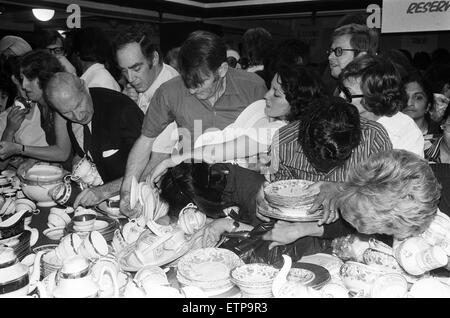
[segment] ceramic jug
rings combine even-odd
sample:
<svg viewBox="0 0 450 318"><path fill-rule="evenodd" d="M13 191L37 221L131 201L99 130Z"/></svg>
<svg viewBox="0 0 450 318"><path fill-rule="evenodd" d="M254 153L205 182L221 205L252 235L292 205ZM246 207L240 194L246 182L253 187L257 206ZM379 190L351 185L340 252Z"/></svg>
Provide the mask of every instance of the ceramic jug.
<svg viewBox="0 0 450 318"><path fill-rule="evenodd" d="M100 289L100 285L106 274L108 274L112 280L114 287L113 297L118 297L119 292L116 277L113 271L108 267L103 267L100 272L98 282L95 279L90 268L89 260L81 256L74 256L64 261L62 268L59 269L54 276L54 279L51 279L48 288L51 292L53 297L58 298L90 298L99 296Z"/></svg>
<svg viewBox="0 0 450 318"><path fill-rule="evenodd" d="M0 249L0 297L24 297L36 287L36 283L39 281L40 271L40 260L45 251L38 252L35 258L32 272L30 275L28 266L19 262L12 248L1 246Z"/></svg>

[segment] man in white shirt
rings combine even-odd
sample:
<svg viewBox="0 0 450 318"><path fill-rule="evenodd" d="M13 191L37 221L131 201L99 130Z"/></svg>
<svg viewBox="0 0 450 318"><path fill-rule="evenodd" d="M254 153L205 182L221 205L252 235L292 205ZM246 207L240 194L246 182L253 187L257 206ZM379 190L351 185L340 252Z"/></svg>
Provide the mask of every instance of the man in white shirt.
<svg viewBox="0 0 450 318"><path fill-rule="evenodd" d="M179 75L178 71L169 65L163 63L163 58L159 47L151 41L150 33L143 29L130 29L118 35L115 42L115 47L117 62L123 74L127 81L127 85L123 92L136 102L141 110L145 114L152 98L155 92L162 84ZM153 151L160 153L171 154L176 143L177 129L176 123L172 122L158 137L153 146Z"/></svg>
<svg viewBox="0 0 450 318"><path fill-rule="evenodd" d="M117 62L123 74L127 81L127 86L123 92L136 101L143 112L146 113L148 106L156 90L163 83L179 75L177 71L172 67L164 63L160 50L156 44L152 42L149 33L144 30L138 29L132 29L118 35L116 39L115 46Z"/></svg>

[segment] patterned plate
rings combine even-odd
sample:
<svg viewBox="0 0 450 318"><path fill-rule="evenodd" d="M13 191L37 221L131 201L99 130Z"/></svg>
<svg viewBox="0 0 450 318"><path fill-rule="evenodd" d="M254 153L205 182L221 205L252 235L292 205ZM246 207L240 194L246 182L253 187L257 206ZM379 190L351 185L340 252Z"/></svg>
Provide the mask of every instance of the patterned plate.
<svg viewBox="0 0 450 318"><path fill-rule="evenodd" d="M276 197L289 198L296 197L300 198L313 196L319 193L306 190L308 189L306 188L313 184L316 182L306 180L292 179L290 180L283 180L274 182L270 184L264 188L265 195L269 197Z"/></svg>
<svg viewBox="0 0 450 318"><path fill-rule="evenodd" d="M272 266L267 264L257 263L253 263L251 264L246 264L237 268L231 272L232 279L243 284L250 284L250 285L254 284L271 283L279 271L278 269Z"/></svg>
<svg viewBox="0 0 450 318"><path fill-rule="evenodd" d="M229 279L230 271L234 269L234 268L243 264L242 260L234 253L226 249L216 248L203 248L189 253L181 258L178 264L178 272L185 278L193 282L197 281L202 282L208 282L221 281Z"/></svg>

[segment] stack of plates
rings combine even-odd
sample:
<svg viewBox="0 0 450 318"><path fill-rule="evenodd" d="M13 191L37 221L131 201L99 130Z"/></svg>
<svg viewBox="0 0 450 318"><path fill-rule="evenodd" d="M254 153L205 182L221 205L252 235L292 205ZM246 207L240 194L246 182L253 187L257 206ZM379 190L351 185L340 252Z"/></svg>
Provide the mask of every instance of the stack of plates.
<svg viewBox="0 0 450 318"><path fill-rule="evenodd" d="M62 262L56 255L55 249L56 245L46 245L44 250L48 249L42 257L41 262L41 278L43 278L58 270L62 267ZM44 249L39 249L42 250Z"/></svg>
<svg viewBox="0 0 450 318"><path fill-rule="evenodd" d="M178 263L177 274L177 279L181 284L189 286L195 286L200 288L204 291L211 295L220 294L234 287L230 277L230 271L239 266L243 265L243 261L234 253L226 249L216 248L204 248L190 252L181 258Z"/></svg>
<svg viewBox="0 0 450 318"><path fill-rule="evenodd" d="M12 237L10 237L6 239L0 240L0 245L5 245L10 247L13 249L16 256L19 260L20 261L31 252L30 249L30 242L31 232L27 230L26 230L21 233Z"/></svg>
<svg viewBox="0 0 450 318"><path fill-rule="evenodd" d="M114 235L114 231L119 228L119 222L115 219L105 216L100 216L98 215L95 221L92 231L96 231L100 232L108 243L112 242ZM76 232L73 227L73 221L71 221L66 227L64 231L64 235ZM84 236L82 231L76 233ZM85 232L84 234L88 234L90 232Z"/></svg>
<svg viewBox="0 0 450 318"><path fill-rule="evenodd" d="M322 215L322 211L319 210L317 213L311 215L306 212L311 208L316 196L319 192L318 189L310 190L312 189L307 188L315 182L311 181L294 179L290 180L284 180L275 182L270 184L264 188L265 197L269 204L274 208L270 211L261 211L261 213L268 217L290 221L311 221L320 219Z"/></svg>

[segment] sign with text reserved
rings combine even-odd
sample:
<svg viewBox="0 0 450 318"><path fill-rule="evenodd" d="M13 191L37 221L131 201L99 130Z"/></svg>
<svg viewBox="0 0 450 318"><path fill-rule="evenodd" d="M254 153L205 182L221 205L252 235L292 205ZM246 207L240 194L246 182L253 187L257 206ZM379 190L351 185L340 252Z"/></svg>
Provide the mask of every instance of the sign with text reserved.
<svg viewBox="0 0 450 318"><path fill-rule="evenodd" d="M382 33L405 32L438 31L450 30L450 1L446 0L428 0L423 1L417 0L383 0L382 15Z"/></svg>

